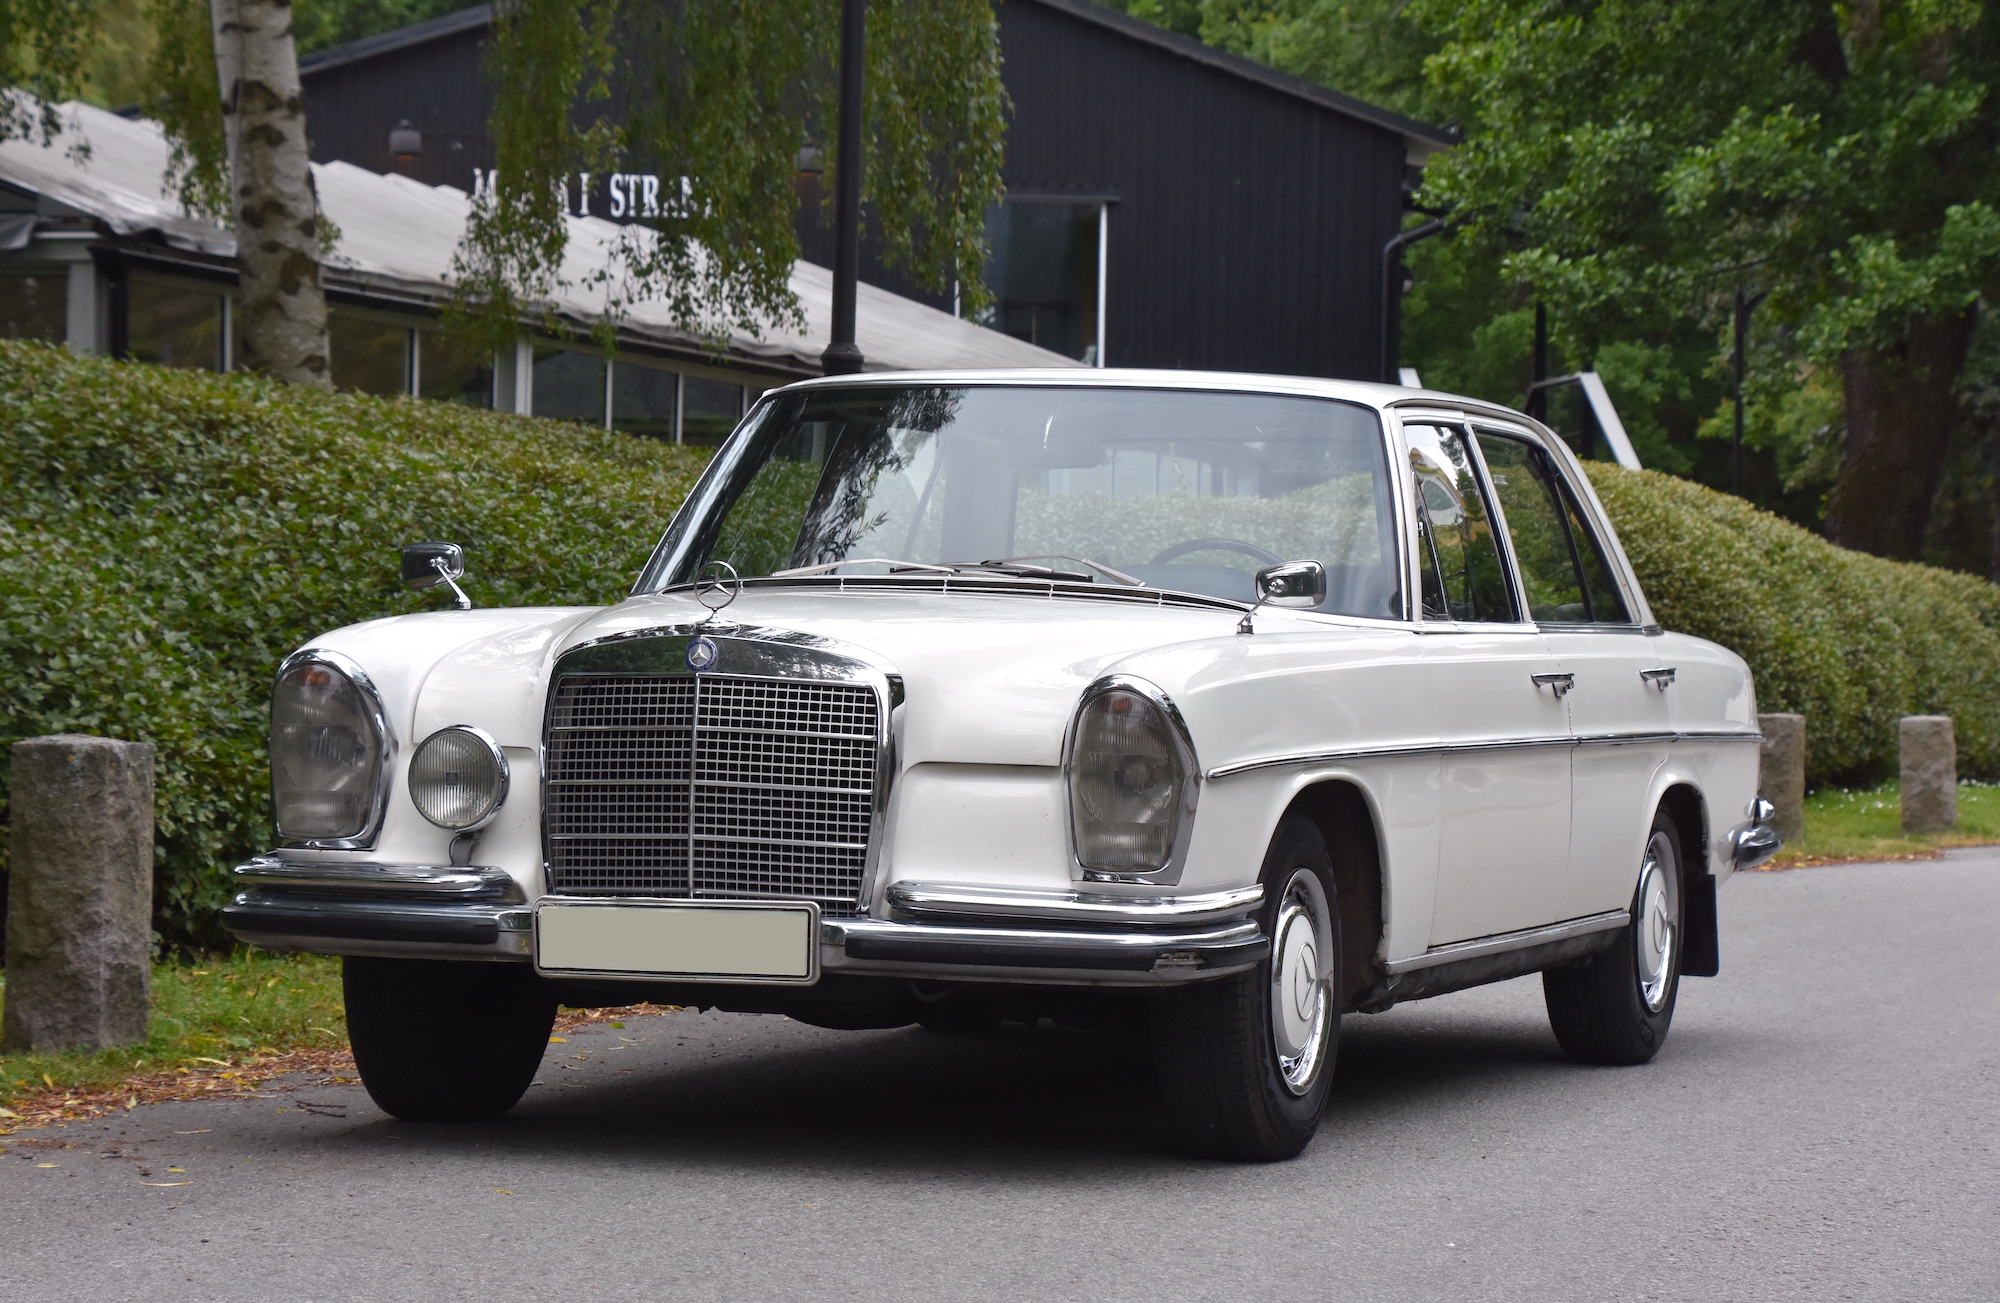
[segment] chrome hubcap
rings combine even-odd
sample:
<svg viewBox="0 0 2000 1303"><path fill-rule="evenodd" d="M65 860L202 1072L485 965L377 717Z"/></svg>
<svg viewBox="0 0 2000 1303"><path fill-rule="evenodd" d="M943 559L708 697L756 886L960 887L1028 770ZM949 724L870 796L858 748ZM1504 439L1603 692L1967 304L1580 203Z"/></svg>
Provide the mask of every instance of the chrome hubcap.
<svg viewBox="0 0 2000 1303"><path fill-rule="evenodd" d="M1677 867L1671 843L1664 833L1655 833L1648 844L1637 895L1634 929L1637 969L1641 993L1649 1011L1656 1013L1664 1007L1674 969L1678 939L1680 909Z"/></svg>
<svg viewBox="0 0 2000 1303"><path fill-rule="evenodd" d="M1273 933L1270 1001L1272 1030L1281 1080L1293 1095L1305 1095L1312 1087L1322 1069L1335 1015L1331 990L1331 963L1334 952L1326 899L1316 875L1302 869L1294 873L1281 898Z"/></svg>

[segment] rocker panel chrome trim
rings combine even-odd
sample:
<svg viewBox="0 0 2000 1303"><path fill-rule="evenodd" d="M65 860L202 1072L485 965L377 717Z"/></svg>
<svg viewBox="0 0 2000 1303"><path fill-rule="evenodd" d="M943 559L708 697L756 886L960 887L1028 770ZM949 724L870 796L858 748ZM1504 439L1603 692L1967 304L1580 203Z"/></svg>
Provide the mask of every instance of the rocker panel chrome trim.
<svg viewBox="0 0 2000 1303"><path fill-rule="evenodd" d="M1387 962L1383 967L1385 972L1392 976L1463 960L1528 948L1623 927L1630 921L1630 910L1620 909L1547 926L1452 943L1431 948L1421 955Z"/></svg>

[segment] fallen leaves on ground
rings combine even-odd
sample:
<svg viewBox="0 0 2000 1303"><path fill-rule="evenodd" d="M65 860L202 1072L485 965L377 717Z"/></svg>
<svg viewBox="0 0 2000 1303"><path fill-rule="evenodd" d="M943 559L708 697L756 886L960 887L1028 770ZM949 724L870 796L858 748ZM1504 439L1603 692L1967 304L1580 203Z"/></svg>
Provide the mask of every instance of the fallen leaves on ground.
<svg viewBox="0 0 2000 1303"><path fill-rule="evenodd" d="M207 1057L197 1060L209 1067L174 1069L131 1076L114 1085L98 1089L69 1089L58 1087L15 1099L10 1109L0 1111L0 1135L57 1126L132 1109L139 1105L192 1100L238 1100L268 1098L274 1093L359 1081L351 1051L344 1047L303 1049L231 1062ZM673 1012L680 1007L644 1004L607 1009L561 1010L552 1033L561 1033L632 1017ZM274 1079L297 1076L299 1080L280 1085Z"/></svg>

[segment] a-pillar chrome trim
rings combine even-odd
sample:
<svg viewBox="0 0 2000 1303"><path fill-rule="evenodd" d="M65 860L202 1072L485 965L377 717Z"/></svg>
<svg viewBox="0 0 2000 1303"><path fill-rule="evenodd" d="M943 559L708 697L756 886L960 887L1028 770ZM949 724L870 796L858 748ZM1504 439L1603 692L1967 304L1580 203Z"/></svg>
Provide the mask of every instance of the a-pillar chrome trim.
<svg viewBox="0 0 2000 1303"><path fill-rule="evenodd" d="M1384 971L1392 976L1464 960L1529 948L1623 927L1630 921L1630 910L1619 909L1547 926L1500 934L1432 947L1421 955L1390 961L1383 965Z"/></svg>

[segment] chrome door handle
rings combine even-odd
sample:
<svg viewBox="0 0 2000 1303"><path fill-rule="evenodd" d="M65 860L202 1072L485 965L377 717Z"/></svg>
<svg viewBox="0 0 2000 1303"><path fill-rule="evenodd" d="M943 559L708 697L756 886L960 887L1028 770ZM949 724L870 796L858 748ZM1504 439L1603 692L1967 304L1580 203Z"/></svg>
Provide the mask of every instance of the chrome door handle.
<svg viewBox="0 0 2000 1303"><path fill-rule="evenodd" d="M1531 679L1538 688L1544 686L1550 687L1555 697L1561 699L1574 687L1574 675L1570 673L1542 673L1531 675Z"/></svg>
<svg viewBox="0 0 2000 1303"><path fill-rule="evenodd" d="M1676 668L1653 668L1640 670L1639 675L1647 684L1663 692L1676 681Z"/></svg>

